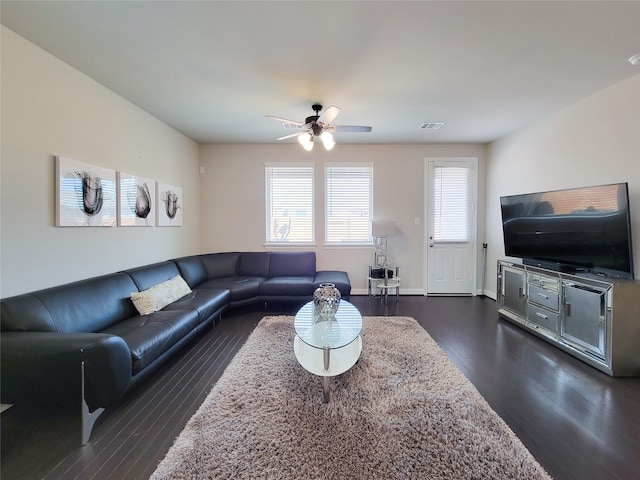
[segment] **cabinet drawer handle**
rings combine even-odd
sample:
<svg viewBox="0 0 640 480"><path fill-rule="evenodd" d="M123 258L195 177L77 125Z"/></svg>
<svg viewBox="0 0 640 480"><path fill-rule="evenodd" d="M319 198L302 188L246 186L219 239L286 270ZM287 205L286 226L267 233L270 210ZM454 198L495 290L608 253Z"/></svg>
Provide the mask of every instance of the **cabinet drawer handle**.
<svg viewBox="0 0 640 480"><path fill-rule="evenodd" d="M548 296L541 293L537 293L538 296L546 300L550 299L549 298Z"/></svg>
<svg viewBox="0 0 640 480"><path fill-rule="evenodd" d="M535 315L545 320L548 320L548 317L545 315L539 312L536 312Z"/></svg>

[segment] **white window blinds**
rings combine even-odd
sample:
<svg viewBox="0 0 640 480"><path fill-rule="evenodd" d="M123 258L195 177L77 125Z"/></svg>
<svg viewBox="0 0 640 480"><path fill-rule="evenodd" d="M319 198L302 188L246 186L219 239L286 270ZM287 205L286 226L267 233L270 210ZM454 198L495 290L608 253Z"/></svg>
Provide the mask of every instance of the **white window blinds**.
<svg viewBox="0 0 640 480"><path fill-rule="evenodd" d="M434 241L465 242L470 240L471 202L470 182L471 178L471 171L466 167L435 166L434 171L434 187L433 194L434 216Z"/></svg>
<svg viewBox="0 0 640 480"><path fill-rule="evenodd" d="M370 223L373 211L373 164L325 164L325 242L329 244L362 243L370 243Z"/></svg>
<svg viewBox="0 0 640 480"><path fill-rule="evenodd" d="M313 187L314 167L307 165L274 165L266 164L265 169L266 215L266 243L314 243L313 198Z"/></svg>

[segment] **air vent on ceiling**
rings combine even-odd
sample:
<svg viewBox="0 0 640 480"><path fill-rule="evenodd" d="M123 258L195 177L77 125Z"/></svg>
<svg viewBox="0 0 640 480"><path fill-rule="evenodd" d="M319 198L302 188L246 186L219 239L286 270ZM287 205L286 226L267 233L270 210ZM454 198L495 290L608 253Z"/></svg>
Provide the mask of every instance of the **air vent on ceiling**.
<svg viewBox="0 0 640 480"><path fill-rule="evenodd" d="M299 129L302 128L298 125L291 123L286 122L282 122L282 124L283 128L288 129Z"/></svg>
<svg viewBox="0 0 640 480"><path fill-rule="evenodd" d="M419 128L422 129L426 129L435 130L440 129L443 125L444 127L445 122L425 122L421 124Z"/></svg>

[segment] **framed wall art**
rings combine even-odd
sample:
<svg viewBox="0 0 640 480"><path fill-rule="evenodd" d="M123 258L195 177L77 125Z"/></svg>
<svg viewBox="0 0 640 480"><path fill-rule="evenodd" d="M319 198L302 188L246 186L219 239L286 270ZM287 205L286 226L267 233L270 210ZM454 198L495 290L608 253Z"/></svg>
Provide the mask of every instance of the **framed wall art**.
<svg viewBox="0 0 640 480"><path fill-rule="evenodd" d="M157 201L155 191L155 181L122 172L118 172L118 184L119 188L118 201L118 226L154 226L156 222L156 217Z"/></svg>
<svg viewBox="0 0 640 480"><path fill-rule="evenodd" d="M157 226L182 226L183 201L182 192L182 188L167 184L158 182L156 187L157 197Z"/></svg>
<svg viewBox="0 0 640 480"><path fill-rule="evenodd" d="M116 171L56 155L56 226L115 226L117 222L116 217Z"/></svg>

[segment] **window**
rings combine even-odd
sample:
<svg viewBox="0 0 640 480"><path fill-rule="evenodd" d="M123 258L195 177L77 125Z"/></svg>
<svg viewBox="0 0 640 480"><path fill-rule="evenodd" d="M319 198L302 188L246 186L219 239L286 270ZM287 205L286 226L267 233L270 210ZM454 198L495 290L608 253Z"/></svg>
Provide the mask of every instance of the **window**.
<svg viewBox="0 0 640 480"><path fill-rule="evenodd" d="M265 164L266 219L266 242L271 244L292 243L301 243L308 244L314 242L313 200L313 186L314 170L313 166L289 164L283 165Z"/></svg>
<svg viewBox="0 0 640 480"><path fill-rule="evenodd" d="M370 230L370 223L373 212L373 164L325 164L325 242L329 244L339 244L352 243L356 244L371 243Z"/></svg>
<svg viewBox="0 0 640 480"><path fill-rule="evenodd" d="M434 241L466 242L470 240L471 206L471 172L469 168L444 166L436 166L433 171L434 179L433 192L434 218Z"/></svg>

